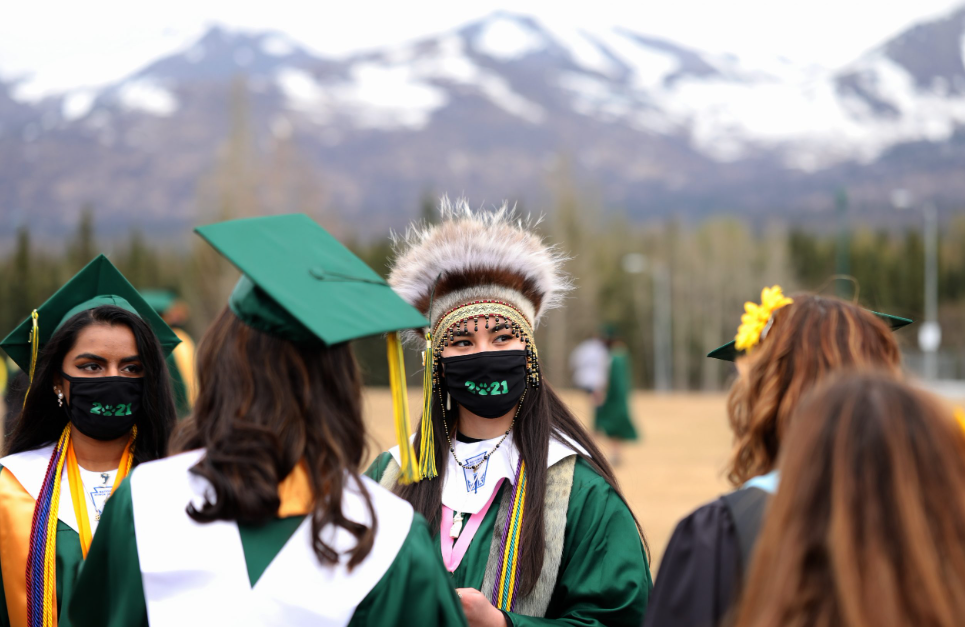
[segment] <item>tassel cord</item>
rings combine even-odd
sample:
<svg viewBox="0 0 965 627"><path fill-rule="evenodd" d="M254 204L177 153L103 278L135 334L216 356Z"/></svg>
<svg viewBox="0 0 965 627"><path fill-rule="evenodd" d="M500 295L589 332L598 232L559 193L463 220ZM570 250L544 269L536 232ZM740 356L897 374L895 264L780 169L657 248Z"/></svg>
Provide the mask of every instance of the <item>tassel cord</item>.
<svg viewBox="0 0 965 627"><path fill-rule="evenodd" d="M401 343L397 331L387 334L387 348L389 365L390 385L392 394L394 421L397 441L400 449L400 483L407 484L417 482L419 478L416 460L410 437L412 431L409 416L408 402L404 371L404 360Z"/></svg>

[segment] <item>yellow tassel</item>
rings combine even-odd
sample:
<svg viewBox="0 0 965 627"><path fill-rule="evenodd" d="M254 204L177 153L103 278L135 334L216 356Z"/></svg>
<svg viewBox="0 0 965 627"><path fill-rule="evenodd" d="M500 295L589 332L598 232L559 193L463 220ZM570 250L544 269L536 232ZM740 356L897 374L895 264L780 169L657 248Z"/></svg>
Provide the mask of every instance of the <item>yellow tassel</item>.
<svg viewBox="0 0 965 627"><path fill-rule="evenodd" d="M400 473L399 482L403 484L410 484L418 481L415 455L410 439L411 429L409 417L407 391L405 383L404 366L404 361L401 343L397 332L392 332L387 335L387 346L389 366L390 384L392 394L394 419L397 441L400 448Z"/></svg>
<svg viewBox="0 0 965 627"><path fill-rule="evenodd" d="M39 352L39 325L38 323L39 315L36 309L31 313L32 327L30 334L31 348L31 360L29 370L29 380L28 387L24 395L24 407L26 404L27 396L29 395L30 387L34 378L36 364Z"/></svg>
<svg viewBox="0 0 965 627"><path fill-rule="evenodd" d="M426 349L423 355L424 376L423 381L423 406L420 436L419 473L420 479L431 479L438 476L435 457L434 440L431 411L433 380L433 363L431 333L426 333Z"/></svg>

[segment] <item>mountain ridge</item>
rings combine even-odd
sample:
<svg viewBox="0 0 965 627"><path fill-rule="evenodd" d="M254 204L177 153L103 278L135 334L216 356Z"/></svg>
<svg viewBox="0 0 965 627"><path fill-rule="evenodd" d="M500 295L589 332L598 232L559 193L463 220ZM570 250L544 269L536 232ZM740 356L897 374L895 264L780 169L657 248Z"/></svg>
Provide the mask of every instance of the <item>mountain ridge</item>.
<svg viewBox="0 0 965 627"><path fill-rule="evenodd" d="M215 26L189 47L161 57L123 79L98 89L76 90L27 104L14 98L15 84L0 84L0 236L27 218L42 232L61 232L83 203L95 204L101 223L176 230L206 217L205 208L227 174L246 177L253 204L274 211L338 212L340 219L365 231L403 225L427 189L487 199L520 198L530 205L546 204L561 163L567 163L574 180L587 183L605 206L621 207L636 218L697 217L725 211L793 220L827 207L834 189L848 187L859 206L884 206L891 186L902 185L949 208L965 203L965 184L959 182L965 121L965 8L913 27L837 71L794 66L778 59L766 67L622 28L569 30L547 26L532 16L501 12L434 36L336 58L322 58L281 32L236 32Z"/></svg>

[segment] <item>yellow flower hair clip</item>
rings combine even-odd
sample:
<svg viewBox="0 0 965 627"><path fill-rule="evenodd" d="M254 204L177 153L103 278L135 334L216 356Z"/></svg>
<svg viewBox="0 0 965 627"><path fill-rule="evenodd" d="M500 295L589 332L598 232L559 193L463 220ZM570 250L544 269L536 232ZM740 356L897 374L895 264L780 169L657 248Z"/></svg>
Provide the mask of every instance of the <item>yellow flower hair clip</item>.
<svg viewBox="0 0 965 627"><path fill-rule="evenodd" d="M775 311L794 302L791 298L784 296L781 287L776 285L762 290L760 306L752 302L745 302L745 312L742 316L741 323L735 338L735 348L740 351L750 352L760 341Z"/></svg>
<svg viewBox="0 0 965 627"><path fill-rule="evenodd" d="M954 415L958 424L961 429L965 432L965 410L961 407L954 407Z"/></svg>

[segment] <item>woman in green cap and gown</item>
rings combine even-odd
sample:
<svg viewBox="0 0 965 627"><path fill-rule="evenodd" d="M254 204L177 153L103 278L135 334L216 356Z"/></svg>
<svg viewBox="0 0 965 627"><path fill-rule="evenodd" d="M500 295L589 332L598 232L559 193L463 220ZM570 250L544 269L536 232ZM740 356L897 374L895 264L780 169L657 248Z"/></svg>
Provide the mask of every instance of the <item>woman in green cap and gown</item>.
<svg viewBox="0 0 965 627"><path fill-rule="evenodd" d="M0 345L32 377L24 406L7 438L0 476L0 627L66 626L65 608L76 588L78 570L89 549L107 498L134 465L163 457L175 415L164 359L179 340L107 259L99 255L2 341Z"/></svg>
<svg viewBox="0 0 965 627"><path fill-rule="evenodd" d="M181 454L139 467L114 495L100 525L110 532L97 538L80 577L69 615L75 627L160 627L185 625L308 626L324 625L435 626L466 624L459 602L430 540L425 521L406 503L358 473L366 444L359 371L348 340L387 332L398 431L409 432L397 330L424 325L423 316L400 299L379 276L305 215L287 215L226 222L196 229L200 235L244 273L225 308L198 345L199 396L192 416L181 423L174 447Z"/></svg>
<svg viewBox="0 0 965 627"><path fill-rule="evenodd" d="M506 207L492 212L472 212L464 200L453 206L444 198L440 224L413 227L397 243L397 254L389 279L396 291L430 320L427 336L411 337L425 351L424 412L415 438L421 482L413 484L397 480L405 459L398 447L378 457L367 473L409 501L429 522L434 542L459 593L470 625L478 627L579 625L593 627L637 627L643 619L651 586L647 550L641 529L619 489L612 470L590 436L541 376L533 329L543 314L559 303L570 285L560 269L564 259Z"/></svg>
<svg viewBox="0 0 965 627"><path fill-rule="evenodd" d="M638 437L630 412L630 395L632 390L629 355L626 345L620 338L614 336L607 339L610 361L606 391L603 403L596 408L594 426L597 432L601 433L610 440L610 461L615 466L620 464L622 443L628 441L635 441Z"/></svg>

